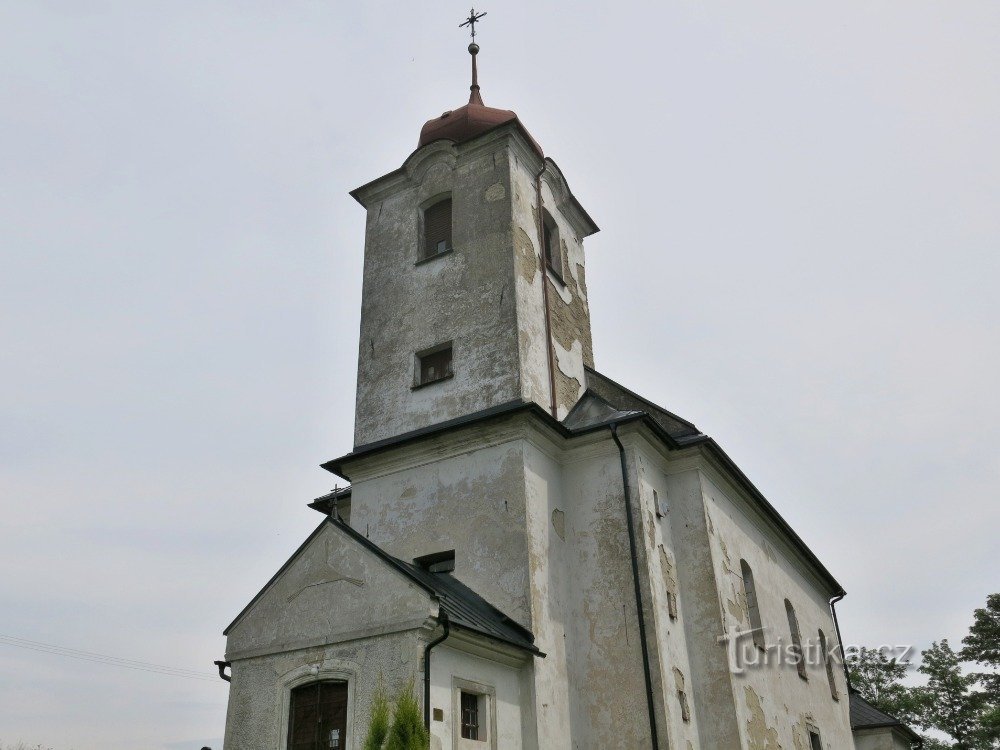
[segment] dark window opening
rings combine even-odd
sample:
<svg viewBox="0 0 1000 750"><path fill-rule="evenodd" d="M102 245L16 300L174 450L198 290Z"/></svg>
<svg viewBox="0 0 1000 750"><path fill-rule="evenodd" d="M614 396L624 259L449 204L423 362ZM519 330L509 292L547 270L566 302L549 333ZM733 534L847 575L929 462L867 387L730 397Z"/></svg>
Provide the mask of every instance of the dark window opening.
<svg viewBox="0 0 1000 750"><path fill-rule="evenodd" d="M824 660L832 697L834 701L839 701L839 694L836 686L832 660L825 635L823 631L819 629L818 633L820 646Z"/></svg>
<svg viewBox="0 0 1000 750"><path fill-rule="evenodd" d="M557 226L551 215L543 209L543 253L545 264L562 281L563 267L560 240Z"/></svg>
<svg viewBox="0 0 1000 750"><path fill-rule="evenodd" d="M810 746L810 750L823 750L821 738L819 732L816 730L810 729L809 732Z"/></svg>
<svg viewBox="0 0 1000 750"><path fill-rule="evenodd" d="M417 386L423 385L441 380L452 376L452 346L450 342L417 354Z"/></svg>
<svg viewBox="0 0 1000 750"><path fill-rule="evenodd" d="M332 748L343 750L346 746L346 727L348 683L343 681L321 681L304 685L293 689L290 696L288 744L288 750L316 750Z"/></svg>
<svg viewBox="0 0 1000 750"><path fill-rule="evenodd" d="M763 629L752 570L746 561L741 559L740 563L743 583L753 641L755 645L762 650L766 648Z"/></svg>
<svg viewBox="0 0 1000 750"><path fill-rule="evenodd" d="M452 202L449 197L434 204L426 209L423 216L424 232L424 239L422 259L430 258L447 252L452 249Z"/></svg>
<svg viewBox="0 0 1000 750"><path fill-rule="evenodd" d="M460 695L461 709L461 737L465 739L479 740L480 727L479 720L479 702L480 696L476 694L462 691Z"/></svg>
<svg viewBox="0 0 1000 750"><path fill-rule="evenodd" d="M804 680L808 680L801 642L799 627L794 609L790 601L786 599L785 604L788 619L791 641L790 655L795 663L799 677Z"/></svg>
<svg viewBox="0 0 1000 750"><path fill-rule="evenodd" d="M455 568L455 550L448 550L429 554L414 558L413 562L418 566L432 573L447 572L452 572Z"/></svg>

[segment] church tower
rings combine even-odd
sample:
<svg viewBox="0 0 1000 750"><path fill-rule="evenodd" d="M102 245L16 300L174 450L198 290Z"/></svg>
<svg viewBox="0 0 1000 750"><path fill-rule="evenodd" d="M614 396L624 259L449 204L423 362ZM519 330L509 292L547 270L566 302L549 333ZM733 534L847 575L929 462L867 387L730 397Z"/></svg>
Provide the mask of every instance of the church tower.
<svg viewBox="0 0 1000 750"><path fill-rule="evenodd" d="M376 695L412 689L420 705L431 750L729 750L779 747L836 750L853 747L845 675L830 659L840 640L829 602L844 590L717 443L694 426L594 369L583 241L598 229L570 190L565 177L512 111L486 107L479 90L474 35L469 103L427 121L403 166L350 193L367 210L354 448L322 466L350 484L311 502L324 520L225 630L231 678L225 750L363 750ZM759 660L788 648L822 656L807 663Z"/></svg>
<svg viewBox="0 0 1000 750"><path fill-rule="evenodd" d="M533 139L514 112L484 106L477 77L478 44L470 44L472 84L468 103L426 122L420 133L418 147L400 168L351 192L367 211L355 431L355 446L365 445L438 423L519 401L535 402L559 418L565 417L585 389L584 367L594 365L582 241L598 228L570 191L562 172Z"/></svg>

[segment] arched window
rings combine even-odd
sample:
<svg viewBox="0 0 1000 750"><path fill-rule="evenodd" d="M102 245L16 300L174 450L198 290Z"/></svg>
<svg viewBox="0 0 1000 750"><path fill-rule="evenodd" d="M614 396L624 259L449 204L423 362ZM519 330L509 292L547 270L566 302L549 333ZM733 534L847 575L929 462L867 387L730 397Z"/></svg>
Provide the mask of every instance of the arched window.
<svg viewBox="0 0 1000 750"><path fill-rule="evenodd" d="M452 249L452 200L449 196L433 204L424 210L423 217L423 228L424 238L421 259L427 259L447 252Z"/></svg>
<svg viewBox="0 0 1000 750"><path fill-rule="evenodd" d="M326 750L330 748L346 749L348 686L346 681L327 680L307 683L291 690L290 697L287 750Z"/></svg>
<svg viewBox="0 0 1000 750"><path fill-rule="evenodd" d="M561 280L563 276L563 262L558 227L555 221L549 212L543 209L543 253L546 266Z"/></svg>
<svg viewBox="0 0 1000 750"><path fill-rule="evenodd" d="M832 698L839 701L839 696L835 681L833 667L827 641L824 632L820 629L818 633L821 650L824 661L830 687Z"/></svg>
<svg viewBox="0 0 1000 750"><path fill-rule="evenodd" d="M741 559L740 563L743 582L753 641L755 645L762 650L766 649L764 634L755 587L753 572L746 560Z"/></svg>
<svg viewBox="0 0 1000 750"><path fill-rule="evenodd" d="M790 655L794 660L798 674L804 681L808 679L805 662L802 649L799 627L796 614L792 605L787 598L785 604L791 639Z"/></svg>

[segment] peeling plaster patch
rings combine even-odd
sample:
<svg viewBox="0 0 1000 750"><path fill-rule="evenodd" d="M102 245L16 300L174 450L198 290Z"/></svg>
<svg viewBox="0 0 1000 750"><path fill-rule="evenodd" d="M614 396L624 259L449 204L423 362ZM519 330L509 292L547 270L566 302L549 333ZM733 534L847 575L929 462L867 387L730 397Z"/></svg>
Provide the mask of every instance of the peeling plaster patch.
<svg viewBox="0 0 1000 750"><path fill-rule="evenodd" d="M572 304L574 298L568 286L556 283L553 283L549 286L557 292L561 300L567 305Z"/></svg>
<svg viewBox="0 0 1000 750"><path fill-rule="evenodd" d="M652 549L656 546L655 539L655 519L652 513L647 510L646 515L646 525L648 540L648 548Z"/></svg>
<svg viewBox="0 0 1000 750"><path fill-rule="evenodd" d="M674 571L674 566L669 554L666 551L664 545L660 544L659 549L662 575L663 575L666 590L676 596L677 590L677 580Z"/></svg>
<svg viewBox="0 0 1000 750"><path fill-rule="evenodd" d="M565 540L565 516L564 512L558 509L553 509L551 516L552 525L556 533L561 540Z"/></svg>
<svg viewBox="0 0 1000 750"><path fill-rule="evenodd" d="M745 624L748 620L748 611L746 598L743 592L736 589L735 585L731 585L732 594L732 598L726 600L726 607L730 614L742 624Z"/></svg>
<svg viewBox="0 0 1000 750"><path fill-rule="evenodd" d="M778 734L776 728L768 727L759 695L749 686L744 686L746 704L750 711L750 716L747 720L747 730L748 750L781 750L781 746L778 741Z"/></svg>
<svg viewBox="0 0 1000 750"><path fill-rule="evenodd" d="M558 340L553 340L553 349L556 356L557 368L557 375L562 375L561 381L557 383L557 403L560 409L568 412L581 396L584 390L585 377L584 362L582 355L582 345L578 340L573 342L571 349L565 349Z"/></svg>
<svg viewBox="0 0 1000 750"><path fill-rule="evenodd" d="M706 511L705 515L706 517L707 527L709 535L714 535L715 531L714 526L711 515Z"/></svg>
<svg viewBox="0 0 1000 750"><path fill-rule="evenodd" d="M533 284L538 270L538 257L535 251L534 245L528 235L522 228L518 227L514 233L514 240L516 255L516 261L518 270L522 277L528 282Z"/></svg>
<svg viewBox="0 0 1000 750"><path fill-rule="evenodd" d="M484 197L487 202L495 202L503 199L506 195L506 191L504 185L498 182L488 186L484 192Z"/></svg>
<svg viewBox="0 0 1000 750"><path fill-rule="evenodd" d="M674 666L673 671L676 689L680 691L685 691L685 678L684 674L681 670Z"/></svg>
<svg viewBox="0 0 1000 750"><path fill-rule="evenodd" d="M731 564L731 560L726 543L720 537L719 542L723 557L723 564L725 572L731 574L735 575Z"/></svg>

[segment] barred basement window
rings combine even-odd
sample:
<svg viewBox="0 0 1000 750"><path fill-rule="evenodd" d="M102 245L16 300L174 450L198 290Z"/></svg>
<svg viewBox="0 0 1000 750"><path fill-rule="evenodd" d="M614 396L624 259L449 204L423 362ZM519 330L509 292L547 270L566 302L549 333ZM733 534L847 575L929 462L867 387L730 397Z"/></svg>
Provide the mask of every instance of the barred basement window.
<svg viewBox="0 0 1000 750"><path fill-rule="evenodd" d="M833 666L832 661L827 642L824 632L820 629L818 633L821 650L824 660L832 697L834 701L839 701L839 696L835 681Z"/></svg>
<svg viewBox="0 0 1000 750"><path fill-rule="evenodd" d="M415 388L451 377L453 373L452 368L452 342L447 342L417 353L416 359Z"/></svg>
<svg viewBox="0 0 1000 750"><path fill-rule="evenodd" d="M423 211L423 225L424 239L421 259L428 259L452 250L452 201L449 197L435 203Z"/></svg>
<svg viewBox="0 0 1000 750"><path fill-rule="evenodd" d="M461 718L461 737L465 739L479 740L480 727L479 708L479 695L461 690L460 700Z"/></svg>
<svg viewBox="0 0 1000 750"><path fill-rule="evenodd" d="M754 645L762 650L766 649L763 629L752 570L747 562L741 558L740 564L750 623Z"/></svg>
<svg viewBox="0 0 1000 750"><path fill-rule="evenodd" d="M790 654L795 661L796 667L799 677L804 680L808 680L801 642L799 627L794 609L790 601L786 598L785 603L786 612L788 619L791 641L791 645Z"/></svg>

